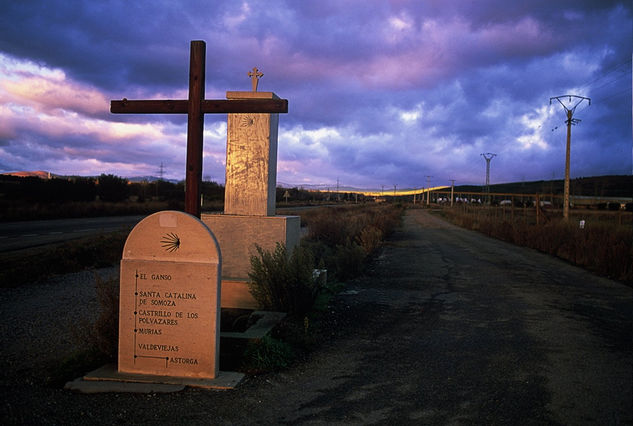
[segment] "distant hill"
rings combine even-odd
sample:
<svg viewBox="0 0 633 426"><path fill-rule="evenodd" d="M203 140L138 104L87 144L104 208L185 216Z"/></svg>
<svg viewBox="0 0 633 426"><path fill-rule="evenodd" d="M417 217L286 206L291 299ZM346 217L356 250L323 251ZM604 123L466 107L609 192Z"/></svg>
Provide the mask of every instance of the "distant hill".
<svg viewBox="0 0 633 426"><path fill-rule="evenodd" d="M61 178L62 176L53 174L49 172L43 171L21 171L17 172L3 173L3 175L13 176L20 177L37 177L43 179Z"/></svg>
<svg viewBox="0 0 633 426"><path fill-rule="evenodd" d="M17 172L13 172L5 173L1 174L5 176L26 177L35 177L43 179L51 179L56 178L63 179L76 178L80 176L69 175L61 175L55 174L45 171L19 171ZM161 180L160 178L153 176L139 176L135 177L123 177L130 182L138 183L141 182L153 182ZM176 184L181 181L174 179L162 179L165 181ZM99 176L81 176L83 178L96 178Z"/></svg>
<svg viewBox="0 0 633 426"><path fill-rule="evenodd" d="M161 180L160 178L159 177L151 176L138 176L136 177L130 177L126 178L128 181L136 183L143 182L153 182ZM165 179L163 178L162 180L165 181L176 184L180 182L181 182L181 180L171 179Z"/></svg>
<svg viewBox="0 0 633 426"><path fill-rule="evenodd" d="M605 176L585 177L571 179L570 184L571 195L606 197L633 197L633 175L609 175ZM497 193L532 194L536 193L545 194L563 194L564 188L564 180L544 180L524 182L518 182L495 184L490 184L490 192ZM27 177L36 177L44 179L50 179L54 178L69 179L78 176L63 176L44 171L21 171L1 174L6 176ZM485 192L484 185L460 185L455 187L455 191L470 192ZM126 177L127 180L134 183L159 181L160 178L153 176L138 176L136 177ZM334 191L337 185L298 185L305 190L321 190L328 189ZM341 186L337 189L341 192L354 192L360 190L356 188ZM298 187L294 185L278 182L277 186L283 188ZM182 181L172 179L162 179L168 182L176 184Z"/></svg>
<svg viewBox="0 0 633 426"><path fill-rule="evenodd" d="M570 179L570 191L571 195L576 195L606 197L633 197L633 176L629 175L615 175L611 176L582 177ZM496 184L490 184L490 192L497 193L515 193L532 194L536 193L547 194L563 194L564 190L564 180L539 180L541 181L520 182ZM484 185L463 185L461 186L456 186L454 190L468 192L484 192Z"/></svg>

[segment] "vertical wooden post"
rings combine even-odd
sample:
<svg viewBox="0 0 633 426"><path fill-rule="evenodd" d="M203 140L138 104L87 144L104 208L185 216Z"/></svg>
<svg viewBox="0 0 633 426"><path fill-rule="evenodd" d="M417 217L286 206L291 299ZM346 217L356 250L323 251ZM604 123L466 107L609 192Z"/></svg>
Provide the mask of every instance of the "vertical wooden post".
<svg viewBox="0 0 633 426"><path fill-rule="evenodd" d="M539 222L540 206L540 200L538 192L535 197L536 211L536 224L539 225L540 220Z"/></svg>
<svg viewBox="0 0 633 426"><path fill-rule="evenodd" d="M186 176L185 212L200 218L200 188L202 176L202 162L204 115L202 111L202 102L205 98L205 67L206 45L205 41L191 41L189 85L187 145Z"/></svg>
<svg viewBox="0 0 633 426"><path fill-rule="evenodd" d="M565 174L564 181L563 214L564 220L568 222L569 216L569 203L570 181L570 149L571 131L571 127L573 123L572 118L573 111L568 109L567 114L567 132L566 151Z"/></svg>

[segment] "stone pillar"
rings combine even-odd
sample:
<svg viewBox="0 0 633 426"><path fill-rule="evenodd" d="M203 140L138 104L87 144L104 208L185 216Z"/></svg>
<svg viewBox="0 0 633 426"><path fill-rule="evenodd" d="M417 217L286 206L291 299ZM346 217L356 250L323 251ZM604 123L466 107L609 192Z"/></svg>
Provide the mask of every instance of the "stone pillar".
<svg viewBox="0 0 633 426"><path fill-rule="evenodd" d="M224 214L258 216L275 216L276 180L278 119L278 114L252 113L228 114L227 146L226 153L225 205ZM226 99L279 99L273 92L255 92L229 91Z"/></svg>
<svg viewBox="0 0 633 426"><path fill-rule="evenodd" d="M269 252L274 250L277 243L283 243L290 253L298 243L300 232L300 218L296 216L275 216L278 119L278 114L256 113L228 114L227 146L224 214L201 214L201 220L212 230L218 241L223 256L221 308L243 308L254 309L258 307L248 290L247 283L250 270L250 257L256 254L256 244ZM229 91L226 99L279 99L273 92L251 92Z"/></svg>

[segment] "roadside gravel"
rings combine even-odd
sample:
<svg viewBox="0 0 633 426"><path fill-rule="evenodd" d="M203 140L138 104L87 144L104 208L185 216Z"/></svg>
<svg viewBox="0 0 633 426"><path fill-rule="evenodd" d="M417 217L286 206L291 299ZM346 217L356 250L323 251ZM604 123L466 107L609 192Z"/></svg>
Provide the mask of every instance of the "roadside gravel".
<svg viewBox="0 0 633 426"><path fill-rule="evenodd" d="M4 368L2 372L3 383L17 373L26 381L41 384L42 379L47 380L51 364L63 359L77 348L79 328L95 320L98 308L96 298L95 273L105 279L115 276L119 268L113 267L90 271L85 271L54 277L41 283L0 290L0 316L3 320L0 324L0 340L3 344L3 358L8 368Z"/></svg>

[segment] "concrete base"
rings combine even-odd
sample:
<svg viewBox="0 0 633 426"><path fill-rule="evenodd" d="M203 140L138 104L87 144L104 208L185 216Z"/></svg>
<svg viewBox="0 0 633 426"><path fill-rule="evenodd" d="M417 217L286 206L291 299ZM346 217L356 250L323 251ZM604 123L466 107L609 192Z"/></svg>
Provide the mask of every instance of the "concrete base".
<svg viewBox="0 0 633 426"><path fill-rule="evenodd" d="M266 311L254 311L251 315L258 318L256 322L246 330L243 332L221 332L220 334L221 338L229 338L253 340L262 338L270 332L280 321L286 317L286 313Z"/></svg>
<svg viewBox="0 0 633 426"><path fill-rule="evenodd" d="M179 377L160 376L122 373L118 372L115 364L109 364L87 374L83 377L67 383L65 389L86 393L119 392L149 393L156 392L174 392L183 390L186 386L207 389L227 390L235 388L244 377L243 373L220 371L218 376L214 379L183 378Z"/></svg>
<svg viewBox="0 0 633 426"><path fill-rule="evenodd" d="M201 219L209 228L216 238L220 247L222 259L222 279L230 279L247 280L251 269L250 257L257 254L255 246L258 245L266 250L273 251L277 242L285 244L290 253L298 243L300 235L300 216L247 216L220 214L202 214Z"/></svg>
<svg viewBox="0 0 633 426"><path fill-rule="evenodd" d="M221 308L228 308L251 309L255 310L259 308L258 304L251 294L246 280L239 280L221 279Z"/></svg>
<svg viewBox="0 0 633 426"><path fill-rule="evenodd" d="M249 309L256 310L260 308L257 301L254 298L251 293L246 280L226 279L221 279L221 308L228 308ZM315 269L313 275L317 280L320 287L327 285L327 269Z"/></svg>

